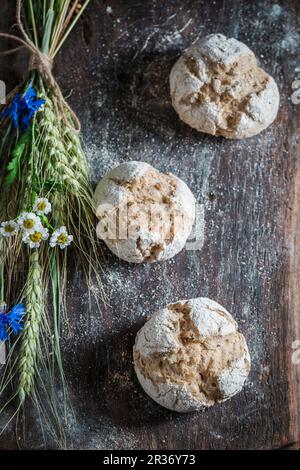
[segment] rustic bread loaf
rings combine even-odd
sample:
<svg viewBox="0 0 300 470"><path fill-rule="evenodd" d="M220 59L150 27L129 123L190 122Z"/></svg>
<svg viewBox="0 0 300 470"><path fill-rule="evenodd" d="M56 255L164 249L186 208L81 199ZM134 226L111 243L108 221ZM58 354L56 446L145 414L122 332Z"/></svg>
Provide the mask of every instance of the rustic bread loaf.
<svg viewBox="0 0 300 470"><path fill-rule="evenodd" d="M174 175L161 173L150 165L143 162L131 161L120 165L109 172L98 184L94 196L96 211L99 221L97 228L97 234L99 238L103 239L112 252L125 261L137 263L146 262L152 262L169 259L182 250L191 232L195 217L195 198L185 183Z"/></svg>
<svg viewBox="0 0 300 470"><path fill-rule="evenodd" d="M227 400L241 390L250 369L250 357L244 336L238 332L237 324L229 313L219 304L207 298L198 298L187 300L182 300L170 305L154 314L138 332L134 348L134 358L135 370L140 383L145 391L151 398L164 407L180 412L199 410Z"/></svg>
<svg viewBox="0 0 300 470"><path fill-rule="evenodd" d="M170 76L170 87L173 106L183 121L199 131L218 136L219 135L229 138L238 139L254 136L269 126L276 117L279 105L279 92L274 79L258 66L254 53L244 44L233 38L227 38L221 34L215 34L205 37L186 50L172 68Z"/></svg>

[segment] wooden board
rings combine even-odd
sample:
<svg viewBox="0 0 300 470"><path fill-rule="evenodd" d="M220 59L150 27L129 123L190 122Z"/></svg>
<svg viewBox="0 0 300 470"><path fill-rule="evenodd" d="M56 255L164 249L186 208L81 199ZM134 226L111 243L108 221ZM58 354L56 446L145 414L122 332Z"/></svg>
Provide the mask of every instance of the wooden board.
<svg viewBox="0 0 300 470"><path fill-rule="evenodd" d="M172 171L187 183L205 209L205 241L201 251L184 251L170 261L151 265L130 265L118 260L104 247L103 278L110 305L103 305L99 314L93 301L89 312L89 298L80 272L69 272L69 328L64 328L63 351L75 415L70 421L71 448L115 449L224 449L275 448L291 444L299 439L300 365L291 364L292 342L300 337L300 267L300 171L299 167L300 107L291 102L292 83L300 73L300 3L296 0L274 1L201 1L111 0L104 2L95 0L56 61L55 73L63 90L82 121L82 136L95 184L111 167L128 160L143 160L164 171ZM164 410L147 397L136 380L132 364L132 347L135 334L150 313L169 302L198 296L208 296L220 302L234 315L248 341L253 363L249 379L243 391L230 401L201 413L181 415ZM277 81L281 95L280 111L276 122L262 134L249 140L229 141L200 134L180 122L170 103L168 76L171 67L184 49L200 36L218 31L242 40L255 51L262 65ZM24 70L23 54L19 53L13 57L0 59L1 79L6 81L9 89L20 79ZM34 413L28 408L27 439L18 434L17 440L24 448L41 448L42 441ZM7 31L13 23L13 1L3 0L1 4L0 29ZM0 449L16 448L16 438L12 427L0 440ZM3 41L3 48L13 44Z"/></svg>

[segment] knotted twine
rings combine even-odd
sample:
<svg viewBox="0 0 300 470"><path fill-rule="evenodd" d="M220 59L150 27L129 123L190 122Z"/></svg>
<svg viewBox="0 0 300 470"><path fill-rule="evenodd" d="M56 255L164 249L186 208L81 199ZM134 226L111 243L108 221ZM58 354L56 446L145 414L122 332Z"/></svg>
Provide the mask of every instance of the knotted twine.
<svg viewBox="0 0 300 470"><path fill-rule="evenodd" d="M59 116L69 127L73 131L78 134L81 129L81 124L76 114L64 98L60 88L52 72L53 65L53 61L51 57L40 50L29 37L25 31L21 17L21 0L17 0L17 24L22 34L23 38L18 36L6 33L0 33L0 37L11 39L22 44L21 47L25 47L29 50L31 54L28 66L28 73L33 70L37 70L41 75L47 87L56 99L56 105ZM16 48L5 52L2 54L8 54L16 52L20 48Z"/></svg>

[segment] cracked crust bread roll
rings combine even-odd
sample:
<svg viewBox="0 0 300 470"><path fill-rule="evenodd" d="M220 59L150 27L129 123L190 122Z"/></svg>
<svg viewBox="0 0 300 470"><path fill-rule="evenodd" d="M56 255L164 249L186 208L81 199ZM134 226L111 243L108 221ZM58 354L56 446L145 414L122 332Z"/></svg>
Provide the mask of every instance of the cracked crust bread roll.
<svg viewBox="0 0 300 470"><path fill-rule="evenodd" d="M248 348L244 336L238 332L238 327L232 316L220 305L216 302L207 298L197 298L176 302L157 312L147 321L137 334L133 352L135 370L139 381L143 389L151 398L164 407L179 412L187 412L200 410L225 401L233 396L241 390L250 370L250 358Z"/></svg>
<svg viewBox="0 0 300 470"><path fill-rule="evenodd" d="M240 139L254 136L268 127L276 118L279 106L279 92L274 79L258 66L254 53L244 44L233 38L228 38L221 34L213 34L203 38L186 50L173 67L170 74L170 88L173 106L182 121L201 132L233 139Z"/></svg>
<svg viewBox="0 0 300 470"><path fill-rule="evenodd" d="M136 263L161 261L171 258L182 250L191 232L195 217L195 198L185 183L174 175L161 173L153 167L144 162L130 161L113 168L99 183L94 194L94 201L99 222L97 228L97 236L102 239L114 254L125 261Z"/></svg>

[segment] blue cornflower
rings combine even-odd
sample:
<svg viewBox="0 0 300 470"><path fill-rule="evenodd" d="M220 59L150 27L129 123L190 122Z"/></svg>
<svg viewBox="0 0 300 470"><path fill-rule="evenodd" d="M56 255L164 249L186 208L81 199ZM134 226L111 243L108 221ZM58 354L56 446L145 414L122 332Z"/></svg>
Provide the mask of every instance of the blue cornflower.
<svg viewBox="0 0 300 470"><path fill-rule="evenodd" d="M26 313L25 305L21 304L18 304L13 307L9 313L6 312L6 308L5 306L0 314L0 341L5 341L9 338L8 329L10 326L15 336L19 331L23 330L23 317Z"/></svg>
<svg viewBox="0 0 300 470"><path fill-rule="evenodd" d="M30 85L27 89L24 94L17 93L14 97L10 105L4 109L1 115L1 119L3 120L7 118L13 122L15 128L21 128L22 131L25 131L28 127L30 123L32 118L41 106L45 103L45 99L37 99L37 94L33 87Z"/></svg>

